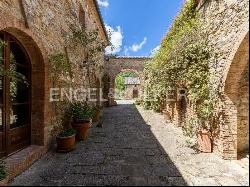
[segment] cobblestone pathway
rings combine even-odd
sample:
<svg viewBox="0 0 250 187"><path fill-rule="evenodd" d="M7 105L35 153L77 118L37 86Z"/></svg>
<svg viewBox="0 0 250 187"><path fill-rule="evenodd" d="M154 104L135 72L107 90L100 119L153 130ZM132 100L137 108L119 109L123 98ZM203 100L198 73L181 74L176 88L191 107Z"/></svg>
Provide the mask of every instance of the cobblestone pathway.
<svg viewBox="0 0 250 187"><path fill-rule="evenodd" d="M123 185L199 185L225 185L232 184L246 185L249 183L247 168L243 168L236 162L224 161L213 154L195 154L193 150L186 147L185 141L180 130L172 125L163 123L161 115L146 111L141 108L123 103L123 105L106 109L103 120L103 128L94 127L90 130L90 134L87 142L77 144L77 149L71 153L65 154L60 154L53 152L49 152L29 169L12 181L11 185L100 185L104 186Z"/></svg>

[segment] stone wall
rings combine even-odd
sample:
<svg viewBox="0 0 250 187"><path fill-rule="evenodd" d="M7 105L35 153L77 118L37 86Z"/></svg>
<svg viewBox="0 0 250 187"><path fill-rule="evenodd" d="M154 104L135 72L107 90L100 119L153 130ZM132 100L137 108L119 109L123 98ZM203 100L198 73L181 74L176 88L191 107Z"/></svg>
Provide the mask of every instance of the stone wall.
<svg viewBox="0 0 250 187"><path fill-rule="evenodd" d="M96 79L101 79L103 73L104 59L104 54L100 53L99 61L91 65L90 72L90 82L87 78L88 72L86 67L82 67L82 63L86 58L85 48L71 40L72 34L72 28L80 28L82 24L80 22L79 13L81 6L85 13L85 29L88 30L98 29L98 37L108 43L107 38L101 18L99 14L96 1L92 0L58 0L54 1L36 0L0 0L0 31L8 32L18 39L24 46L31 59L33 72L32 73L32 90L34 90L32 97L32 124L36 128L32 128L32 144L41 145L49 145L51 141L51 135L54 128L54 120L57 114L55 110L55 104L49 102L50 94L50 88L53 87L51 77L51 72L49 60L51 55L62 53L67 56L69 61L73 66L73 80L74 87L83 86L85 89L91 86L95 87ZM35 126L36 123L40 125Z"/></svg>
<svg viewBox="0 0 250 187"><path fill-rule="evenodd" d="M249 51L249 0L197 0L198 5L197 8L199 12L202 28L208 35L209 44L214 51L212 52L216 54L215 59L211 59L214 63L209 65L211 74L210 79L213 91L217 93L219 97L219 101L217 105L216 112L218 119L214 124L219 129L215 129L213 140L213 150L225 159L237 159L238 155L243 151L249 151L249 146L248 142L249 136L249 129L248 116L249 110L248 105L249 101L248 92L248 75ZM188 101L187 106L183 106L180 101L174 103L168 104L166 109L169 113L176 124L183 127L183 121L187 121L195 114L194 110L195 106L192 101Z"/></svg>
<svg viewBox="0 0 250 187"><path fill-rule="evenodd" d="M246 107L241 107L244 105L237 102L243 98L244 103L248 103L248 99L246 96L239 94L241 90L247 91L246 85L248 85L248 81L245 80L241 88L239 86L243 75L249 60L248 50L249 46L248 42L249 24L249 0L222 0L218 1L214 0L208 0L200 3L199 10L201 16L201 20L205 30L209 37L209 43L212 47L216 56L217 64L211 64L211 73L214 74L210 78L215 90L219 89L220 100L222 101L218 105L218 112L222 115L219 130L219 135L215 141L214 149L225 159L236 159L238 154L242 148L248 149L245 141L249 135L247 132L248 123L246 120L249 109ZM244 121L241 120L239 115L244 116Z"/></svg>
<svg viewBox="0 0 250 187"><path fill-rule="evenodd" d="M141 90L140 85L126 85L125 91L124 94L124 99L131 100L138 98L141 96Z"/></svg>
<svg viewBox="0 0 250 187"><path fill-rule="evenodd" d="M112 89L116 88L115 87L115 79L118 74L122 72L127 72L127 71L136 73L139 77L140 78L140 82L143 83L144 75L143 76L143 71L145 66L149 59L148 57L111 57L107 59L106 58L105 70L105 74L108 76L109 80L108 87ZM109 105L116 105L115 101L114 103L114 98L109 98ZM139 91L142 95L143 93L143 84L140 87ZM104 94L107 95L107 93Z"/></svg>

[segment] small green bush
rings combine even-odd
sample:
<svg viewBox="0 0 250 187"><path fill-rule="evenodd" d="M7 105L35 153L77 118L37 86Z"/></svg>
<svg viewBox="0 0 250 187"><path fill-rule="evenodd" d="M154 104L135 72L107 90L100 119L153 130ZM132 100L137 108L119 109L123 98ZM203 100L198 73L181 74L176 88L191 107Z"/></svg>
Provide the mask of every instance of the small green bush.
<svg viewBox="0 0 250 187"><path fill-rule="evenodd" d="M76 103L72 103L69 108L69 112L71 116L73 119L74 120L83 120L92 119L97 111L97 107L87 105L83 103L79 102L74 102Z"/></svg>
<svg viewBox="0 0 250 187"><path fill-rule="evenodd" d="M5 164L5 162L1 160L0 161L0 180L3 180L7 175L7 170Z"/></svg>
<svg viewBox="0 0 250 187"><path fill-rule="evenodd" d="M72 136L76 134L76 130L73 129L73 128L69 128L64 130L59 134L59 137L67 137Z"/></svg>
<svg viewBox="0 0 250 187"><path fill-rule="evenodd" d="M143 101L142 99L137 98L135 101L135 105L141 105Z"/></svg>

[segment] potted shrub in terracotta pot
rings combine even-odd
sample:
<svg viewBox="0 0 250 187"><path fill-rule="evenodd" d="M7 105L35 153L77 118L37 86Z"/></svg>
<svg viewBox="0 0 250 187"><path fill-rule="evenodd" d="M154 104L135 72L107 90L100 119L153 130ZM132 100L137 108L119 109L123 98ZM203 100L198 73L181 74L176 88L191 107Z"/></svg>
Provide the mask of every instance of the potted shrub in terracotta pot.
<svg viewBox="0 0 250 187"><path fill-rule="evenodd" d="M75 140L76 132L73 128L69 128L64 130L57 136L56 140L57 138L57 151L60 152L66 153L71 151L75 149Z"/></svg>
<svg viewBox="0 0 250 187"><path fill-rule="evenodd" d="M5 161L4 163L1 159L0 162L0 186L7 186L8 180L7 174L8 176L7 169L5 163Z"/></svg>
<svg viewBox="0 0 250 187"><path fill-rule="evenodd" d="M197 133L198 149L202 152L207 153L211 153L212 151L212 147L211 134L209 130L205 129L200 129Z"/></svg>
<svg viewBox="0 0 250 187"><path fill-rule="evenodd" d="M199 147L199 150L206 153L211 153L212 151L212 134L214 129L213 126L214 107L214 102L211 98L210 100L206 100L202 103L198 109L198 112L197 112L200 123L197 134L197 138Z"/></svg>
<svg viewBox="0 0 250 187"><path fill-rule="evenodd" d="M100 119L102 114L103 108L100 106L94 106L93 109L93 122L98 122Z"/></svg>
<svg viewBox="0 0 250 187"><path fill-rule="evenodd" d="M164 116L164 118L166 122L170 122L171 121L171 117L169 111L166 109L162 111L162 112Z"/></svg>
<svg viewBox="0 0 250 187"><path fill-rule="evenodd" d="M189 119L189 123L183 127L183 129L186 135L192 138L196 138L197 145L198 150L205 153L211 153L212 151L212 141L210 129L209 124L209 122L205 122L202 120L196 117L192 117L194 118Z"/></svg>
<svg viewBox="0 0 250 187"><path fill-rule="evenodd" d="M93 112L94 112L93 107L87 105L80 102L75 102L77 103L73 103L70 108L71 109L72 119L72 126L76 131L76 139L77 141L84 140L84 141L87 139L88 131L92 124Z"/></svg>

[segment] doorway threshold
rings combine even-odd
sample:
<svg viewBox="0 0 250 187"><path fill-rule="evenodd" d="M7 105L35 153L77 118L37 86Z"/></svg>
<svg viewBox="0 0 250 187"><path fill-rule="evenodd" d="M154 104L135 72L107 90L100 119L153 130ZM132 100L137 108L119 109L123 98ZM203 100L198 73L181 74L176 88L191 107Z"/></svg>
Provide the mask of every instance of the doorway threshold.
<svg viewBox="0 0 250 187"><path fill-rule="evenodd" d="M46 149L44 146L40 146L32 145L4 159L4 161L6 164L8 172L8 174L6 182L7 183L27 169L44 154L46 153Z"/></svg>

